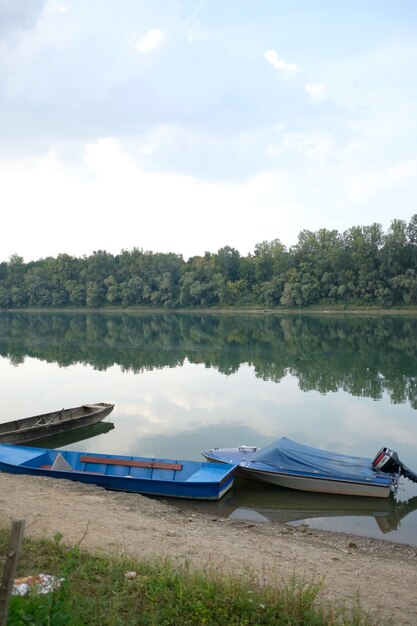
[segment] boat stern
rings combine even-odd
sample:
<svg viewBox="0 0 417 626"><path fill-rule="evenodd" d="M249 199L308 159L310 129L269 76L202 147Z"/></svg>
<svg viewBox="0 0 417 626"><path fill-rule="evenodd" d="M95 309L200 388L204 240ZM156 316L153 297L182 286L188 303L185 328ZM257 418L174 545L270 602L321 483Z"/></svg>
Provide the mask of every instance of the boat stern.
<svg viewBox="0 0 417 626"><path fill-rule="evenodd" d="M204 499L218 500L232 488L234 482L236 466L235 464L206 462L202 464L199 470L189 477L186 482L189 484L196 483Z"/></svg>

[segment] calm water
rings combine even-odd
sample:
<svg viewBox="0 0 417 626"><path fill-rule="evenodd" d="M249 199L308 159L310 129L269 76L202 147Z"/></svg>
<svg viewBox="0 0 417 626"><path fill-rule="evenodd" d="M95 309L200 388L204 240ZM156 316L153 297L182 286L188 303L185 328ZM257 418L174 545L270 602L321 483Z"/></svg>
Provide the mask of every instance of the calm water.
<svg viewBox="0 0 417 626"><path fill-rule="evenodd" d="M59 439L49 445L99 452L202 460L201 450L214 446L263 445L283 435L306 444L352 454L373 456L384 444L396 450L405 464L417 471L417 318L396 316L312 316L184 314L128 314L0 313L0 367L2 402L0 422L86 403L102 401L115 403L115 409L102 425L80 434L81 440ZM295 522L306 521L311 527L344 531L417 545L417 485L404 481L395 500L338 497L287 491L241 480L220 503L191 505L234 518Z"/></svg>

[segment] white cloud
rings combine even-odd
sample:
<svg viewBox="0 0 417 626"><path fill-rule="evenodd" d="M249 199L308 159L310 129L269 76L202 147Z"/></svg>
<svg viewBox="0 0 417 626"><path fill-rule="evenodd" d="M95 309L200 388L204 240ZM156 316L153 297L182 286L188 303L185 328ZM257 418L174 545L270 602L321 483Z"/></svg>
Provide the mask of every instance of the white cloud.
<svg viewBox="0 0 417 626"><path fill-rule="evenodd" d="M280 71L289 74L298 73L299 69L296 63L292 62L289 63L284 60L278 58L277 52L274 50L269 50L264 52L264 58L276 69Z"/></svg>
<svg viewBox="0 0 417 626"><path fill-rule="evenodd" d="M398 181L401 182L401 181L414 180L417 178L417 160L410 160L412 161L403 162L391 168L389 172L389 181L394 183Z"/></svg>
<svg viewBox="0 0 417 626"><path fill-rule="evenodd" d="M295 208L287 198L282 197L284 178L276 172L254 177L242 184L208 183L189 176L156 173L144 170L125 150L123 144L111 137L85 146L83 168L72 168L53 151L43 157L11 162L0 162L1 203L9 209L0 237L1 260L5 260L13 253L22 254L26 261L65 252L79 256L101 248L116 254L123 248L130 249L137 247L160 252L173 251L186 257L203 254L205 250L214 251L225 245L231 245L246 255L260 241L269 239L277 233L286 240L282 227L293 229L288 239L294 242L298 229L287 216L284 222L282 216L296 215ZM50 225L48 242L33 236L44 222ZM201 229L201 220L203 215L211 215L209 219ZM241 233L236 231L236 219L242 225ZM20 225L23 221L26 225L25 233L21 233Z"/></svg>
<svg viewBox="0 0 417 626"><path fill-rule="evenodd" d="M145 54L150 52L159 46L165 37L165 33L160 29L154 28L156 29L152 29L136 44L135 49Z"/></svg>
<svg viewBox="0 0 417 626"><path fill-rule="evenodd" d="M63 252L80 256L102 248L116 255L123 248L137 247L156 252L176 252L186 258L229 245L246 255L259 242L277 237L287 246L294 244L301 229L334 228L342 231L357 223L385 222L384 229L392 218L392 199L403 193L410 197L416 194L417 160L404 160L387 167L370 166L363 148L351 155L346 145L340 146L332 133L320 132L281 134L281 142L267 147L274 169L236 183L206 182L195 177L150 171L143 156L153 151L175 128L162 129L154 136L148 136L138 145L133 159L131 143L128 152L122 141L110 138L83 145L83 163L62 161L59 147L38 158L0 162L1 204L8 207L0 237L1 262L16 252L28 261ZM41 224L49 224L49 237L43 240ZM409 219L408 208L394 217ZM366 215L363 210L364 202L369 202ZM201 220L210 215L201 229ZM296 170L290 163L298 163Z"/></svg>
<svg viewBox="0 0 417 626"><path fill-rule="evenodd" d="M143 138L139 146L138 151L139 155L154 155L158 150L163 149L170 143L175 145L184 140L181 136L181 129L172 125L159 125L149 130Z"/></svg>
<svg viewBox="0 0 417 626"><path fill-rule="evenodd" d="M341 182L345 196L350 203L361 203L366 202L377 196L383 192L409 184L413 184L417 178L417 160L408 161L396 164L390 167L377 168L373 167L364 168L358 171L357 168L351 172L349 167L344 174Z"/></svg>
<svg viewBox="0 0 417 626"><path fill-rule="evenodd" d="M323 95L324 87L323 85L316 83L308 82L305 86L305 90L308 95L310 96L313 101L317 102L321 100Z"/></svg>
<svg viewBox="0 0 417 626"><path fill-rule="evenodd" d="M48 14L48 13L52 14L56 13L61 14L66 12L70 9L64 4L58 2L52 1L46 5L44 12L44 14Z"/></svg>
<svg viewBox="0 0 417 626"><path fill-rule="evenodd" d="M284 147L305 157L316 160L321 163L329 159L337 156L334 144L334 139L331 133L327 131L318 132L318 130L304 133L283 133L282 138Z"/></svg>

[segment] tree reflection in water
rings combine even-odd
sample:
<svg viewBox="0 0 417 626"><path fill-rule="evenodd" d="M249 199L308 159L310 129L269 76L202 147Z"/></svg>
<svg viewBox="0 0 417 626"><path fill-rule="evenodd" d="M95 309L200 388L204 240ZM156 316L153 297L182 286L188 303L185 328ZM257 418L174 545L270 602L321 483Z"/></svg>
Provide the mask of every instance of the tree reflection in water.
<svg viewBox="0 0 417 626"><path fill-rule="evenodd" d="M385 392L393 403L408 403L417 409L416 357L417 353L417 318L397 315L312 315L180 313L58 313L0 312L0 355L8 358L12 364L18 365L28 356L65 366L77 363L89 364L100 371L117 364L125 371L139 372L156 368L181 366L186 359L192 363L202 363L230 376L244 363L252 365L256 376L264 380L279 382L289 373L297 378L302 391L316 390L322 393L344 390L352 395L380 399Z"/></svg>

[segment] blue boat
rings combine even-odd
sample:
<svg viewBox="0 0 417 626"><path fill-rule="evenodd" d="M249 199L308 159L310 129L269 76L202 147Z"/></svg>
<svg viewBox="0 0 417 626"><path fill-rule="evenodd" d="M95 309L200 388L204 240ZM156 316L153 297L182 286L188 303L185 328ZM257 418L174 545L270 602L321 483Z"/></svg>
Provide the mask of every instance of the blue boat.
<svg viewBox="0 0 417 626"><path fill-rule="evenodd" d="M216 448L201 452L208 461L236 464L236 476L253 479L283 487L304 491L345 495L376 497L387 497L397 490L399 477L403 476L417 483L417 475L404 465L399 459L397 453L387 448L382 448L374 459L331 452L303 445L284 437L263 448L242 445L235 448Z"/></svg>
<svg viewBox="0 0 417 626"><path fill-rule="evenodd" d="M146 495L212 500L219 500L233 485L235 465L231 464L220 465L216 463L115 455L102 455L94 453L20 446L0 444L0 471L18 474L26 474L64 479L93 484L112 490L140 493Z"/></svg>

